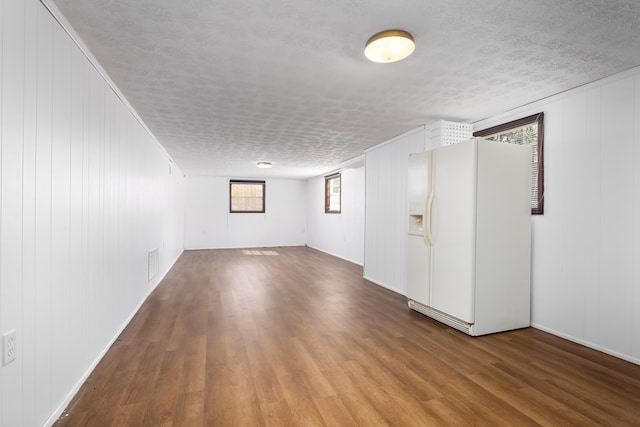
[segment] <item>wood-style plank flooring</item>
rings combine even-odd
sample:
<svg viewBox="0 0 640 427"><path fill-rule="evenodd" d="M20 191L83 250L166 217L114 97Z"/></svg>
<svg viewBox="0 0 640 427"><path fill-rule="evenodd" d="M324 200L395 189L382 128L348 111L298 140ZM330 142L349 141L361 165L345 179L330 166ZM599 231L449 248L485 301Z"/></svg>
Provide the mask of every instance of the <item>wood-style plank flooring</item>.
<svg viewBox="0 0 640 427"><path fill-rule="evenodd" d="M186 251L92 373L56 425L73 426L429 426L447 425L530 426L607 426L640 425L640 367L532 328L472 338L408 309L405 298L362 279L362 268L311 248L267 248L246 256L242 250Z"/></svg>

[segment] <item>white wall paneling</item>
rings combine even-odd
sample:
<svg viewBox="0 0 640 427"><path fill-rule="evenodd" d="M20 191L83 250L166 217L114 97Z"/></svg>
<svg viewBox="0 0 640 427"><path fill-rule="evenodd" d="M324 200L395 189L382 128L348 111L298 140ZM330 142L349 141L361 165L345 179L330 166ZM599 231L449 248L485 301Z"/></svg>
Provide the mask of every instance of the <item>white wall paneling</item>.
<svg viewBox="0 0 640 427"><path fill-rule="evenodd" d="M474 124L477 130L543 111L545 116L545 215L533 216L532 287L532 322L534 326L636 363L640 363L640 240L640 119L640 68L638 68Z"/></svg>
<svg viewBox="0 0 640 427"><path fill-rule="evenodd" d="M405 248L407 220L407 167L409 153L424 151L427 140L427 132L425 127L421 127L370 149L365 153L366 171L365 247L364 277L373 282L402 294L406 292L405 273L406 269Z"/></svg>
<svg viewBox="0 0 640 427"><path fill-rule="evenodd" d="M300 246L306 244L306 182L301 180L266 179L266 213L229 213L229 178L221 177L192 176L186 178L185 201L185 249L204 249L283 246Z"/></svg>
<svg viewBox="0 0 640 427"><path fill-rule="evenodd" d="M0 29L2 35L1 62L2 69L0 89L1 101L0 112L1 116L0 151L0 195L0 333L4 334L16 328L18 342L22 341L22 331L16 327L20 322L21 312L14 304L20 297L20 284L22 280L21 258L22 246L21 236L22 220L22 197L19 191L15 190L14 185L22 186L22 172L21 168L22 150L21 143L23 136L22 122L24 118L22 91L20 85L24 78L24 39L20 23L2 18ZM0 411L7 420L12 421L5 414L10 414L12 407L20 403L20 394L11 392L11 384L21 380L20 376L21 360L14 360L15 369L8 369L11 365L3 368L0 378L2 396L8 396L0 405ZM19 2L3 2L1 12L3 17L14 15L20 20L24 20L24 6ZM11 288L3 284L12 284ZM11 103L15 98L16 104ZM0 424L4 425L1 419Z"/></svg>
<svg viewBox="0 0 640 427"><path fill-rule="evenodd" d="M363 266L364 258L364 221L365 199L365 168L363 166L352 168L347 167L341 170L341 214L325 214L325 183L324 176L314 178L307 180L307 244L311 247Z"/></svg>
<svg viewBox="0 0 640 427"><path fill-rule="evenodd" d="M112 85L41 3L36 0L10 0L0 3L0 189L0 333L17 330L18 358L0 369L0 425L14 426L51 424L133 314L183 251L184 197L184 176ZM157 247L160 273L151 281L147 280L147 253Z"/></svg>
<svg viewBox="0 0 640 427"><path fill-rule="evenodd" d="M640 359L640 339L636 338L640 335L640 220L636 217L640 216L640 140L640 100L640 76L636 76L634 88L634 109L633 113L634 133L634 143L633 147L634 151L633 161L634 167L634 190L633 199L634 203L633 210L634 214L633 235L633 280L632 291L633 295L632 306L632 312L631 333L633 338L631 344L631 353L636 359Z"/></svg>
<svg viewBox="0 0 640 427"><path fill-rule="evenodd" d="M600 185L597 189L601 203L600 231L601 235L601 292L598 312L605 315L599 319L600 330L597 335L602 346L623 354L631 354L632 341L631 328L633 291L633 234L628 232L634 228L634 189L632 184L634 180L634 121L634 79L626 79L602 87L601 120L601 142L606 144L601 151L601 165L602 169ZM640 339L639 330L635 339Z"/></svg>
<svg viewBox="0 0 640 427"><path fill-rule="evenodd" d="M43 360L39 353L47 351L40 346L38 353L36 343L40 335L36 320L37 300L40 290L36 288L36 278L40 273L40 268L36 263L36 214L37 210L36 187L36 162L38 150L37 87L38 40L37 35L39 26L37 17L40 12L37 1L23 1L25 12L22 19L18 16L13 17L16 21L24 23L24 79L22 83L23 93L23 127L24 133L22 141L22 255L22 301L32 301L31 305L22 303L21 309L22 313L21 330L19 346L21 356L15 361L19 363L17 369L22 375L20 402L16 407L21 409L21 413L13 415L17 417L22 415L22 425L37 425L36 420L47 419L47 403L40 407L37 402L44 402L43 396L38 389L36 372ZM4 330L3 316L0 314L0 330ZM7 395L3 389L0 401ZM0 281L0 289L5 287L4 281ZM0 269L3 261L0 257ZM76 357L70 363L77 362Z"/></svg>

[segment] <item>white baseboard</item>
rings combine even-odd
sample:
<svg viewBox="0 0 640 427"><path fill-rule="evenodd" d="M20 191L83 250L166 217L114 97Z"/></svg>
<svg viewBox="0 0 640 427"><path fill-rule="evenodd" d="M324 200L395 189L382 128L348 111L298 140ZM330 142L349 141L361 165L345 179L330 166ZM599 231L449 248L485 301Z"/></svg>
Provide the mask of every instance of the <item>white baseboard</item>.
<svg viewBox="0 0 640 427"><path fill-rule="evenodd" d="M363 278L379 286L392 291L400 295L405 296L407 296L405 292L397 288L388 285L370 278L365 275Z"/></svg>
<svg viewBox="0 0 640 427"><path fill-rule="evenodd" d="M292 243L290 244L274 244L264 245L248 246L244 245L238 246L219 246L214 247L210 246L188 246L183 249L186 251L211 250L237 249L251 249L266 248L289 247L303 247L307 245L303 243Z"/></svg>
<svg viewBox="0 0 640 427"><path fill-rule="evenodd" d="M640 359L632 357L632 356L609 349L601 346L555 330L536 323L531 323L531 326L535 328L570 341L577 343L590 348L635 364L640 365Z"/></svg>
<svg viewBox="0 0 640 427"><path fill-rule="evenodd" d="M327 254L344 260L349 262L360 266L363 267L363 263L357 262L353 260L342 256L323 249L318 247L317 247L307 244L306 246L310 248L314 249Z"/></svg>

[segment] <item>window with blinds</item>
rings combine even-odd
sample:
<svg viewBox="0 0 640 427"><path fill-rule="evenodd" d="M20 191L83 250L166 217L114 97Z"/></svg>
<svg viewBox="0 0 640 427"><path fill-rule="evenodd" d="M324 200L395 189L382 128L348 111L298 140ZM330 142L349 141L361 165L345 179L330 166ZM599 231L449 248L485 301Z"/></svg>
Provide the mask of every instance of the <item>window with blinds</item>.
<svg viewBox="0 0 640 427"><path fill-rule="evenodd" d="M543 112L474 133L473 135L489 140L521 145L528 145L532 146L532 178L531 201L532 214L543 214L544 210L544 177L543 154L544 131L543 122L544 114Z"/></svg>
<svg viewBox="0 0 640 427"><path fill-rule="evenodd" d="M341 213L341 174L333 174L325 177L325 213Z"/></svg>
<svg viewBox="0 0 640 427"><path fill-rule="evenodd" d="M265 213L265 181L230 180L230 213Z"/></svg>

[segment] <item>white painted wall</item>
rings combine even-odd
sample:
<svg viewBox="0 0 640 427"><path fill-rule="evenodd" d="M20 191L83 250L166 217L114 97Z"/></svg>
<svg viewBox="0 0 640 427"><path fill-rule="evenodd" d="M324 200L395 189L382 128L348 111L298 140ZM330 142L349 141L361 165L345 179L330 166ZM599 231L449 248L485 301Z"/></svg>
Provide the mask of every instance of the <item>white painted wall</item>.
<svg viewBox="0 0 640 427"><path fill-rule="evenodd" d="M181 171L171 163L166 153L52 16L38 0L4 0L0 7L0 333L17 330L17 360L0 368L0 426L34 426L52 423L145 298L182 252L183 232L183 180ZM159 248L159 274L149 282L147 275L148 250Z"/></svg>
<svg viewBox="0 0 640 427"><path fill-rule="evenodd" d="M229 178L221 177L194 176L186 178L185 189L185 249L204 249L283 246L303 246L306 242L306 182L301 180L266 179L266 213L229 213Z"/></svg>
<svg viewBox="0 0 640 427"><path fill-rule="evenodd" d="M366 169L365 248L364 277L373 282L402 294L406 294L406 260L407 194L408 154L424 150L428 140L428 133L425 127L421 127L370 149L365 153Z"/></svg>
<svg viewBox="0 0 640 427"><path fill-rule="evenodd" d="M533 217L532 292L532 322L536 327L640 364L640 68L629 71L475 124L475 131L542 111L545 115L544 161L545 165L545 215Z"/></svg>
<svg viewBox="0 0 640 427"><path fill-rule="evenodd" d="M323 176L309 179L306 187L307 197L307 244L311 247L363 266L364 258L364 220L365 198L365 167L361 166L356 168L346 168L341 171L341 214L325 214L325 181Z"/></svg>

